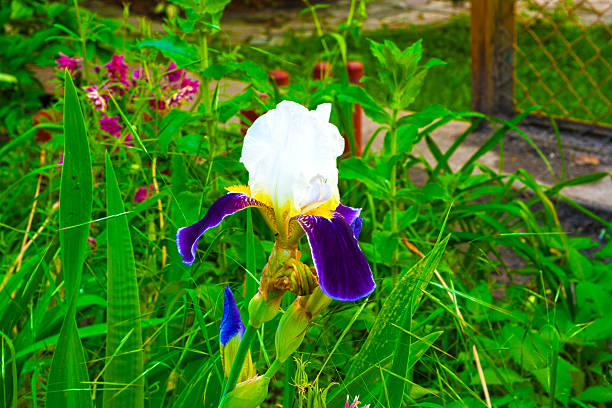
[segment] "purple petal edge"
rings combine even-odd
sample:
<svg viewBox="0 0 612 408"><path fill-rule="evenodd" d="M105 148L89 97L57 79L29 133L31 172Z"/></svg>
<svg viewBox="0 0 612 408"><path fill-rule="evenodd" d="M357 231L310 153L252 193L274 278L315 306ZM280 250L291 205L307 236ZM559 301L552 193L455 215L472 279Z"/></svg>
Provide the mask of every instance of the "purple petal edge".
<svg viewBox="0 0 612 408"><path fill-rule="evenodd" d="M201 220L190 226L178 229L176 237L177 248L179 253L183 258L184 265L192 265L194 261L196 253L198 241L205 231L220 224L225 217L245 208L255 206L263 206L263 204L245 194L241 193L230 192L221 197L211 205L206 214Z"/></svg>
<svg viewBox="0 0 612 408"><path fill-rule="evenodd" d="M234 296L229 286L226 286L224 290L224 309L222 319L220 326L220 341L222 346L225 346L231 339L237 335L243 336L245 329L243 324L237 307L235 301Z"/></svg>
<svg viewBox="0 0 612 408"><path fill-rule="evenodd" d="M354 208L344 205L341 202L337 207L335 211L343 216L353 231L354 238L358 238L360 231L361 231L363 219L360 215L362 208Z"/></svg>
<svg viewBox="0 0 612 408"><path fill-rule="evenodd" d="M334 299L344 301L354 301L371 294L376 287L369 264L359 247L351 227L347 221L339 212L335 212L332 219L320 216L299 215L295 217L306 233L311 250L321 289L325 294Z"/></svg>

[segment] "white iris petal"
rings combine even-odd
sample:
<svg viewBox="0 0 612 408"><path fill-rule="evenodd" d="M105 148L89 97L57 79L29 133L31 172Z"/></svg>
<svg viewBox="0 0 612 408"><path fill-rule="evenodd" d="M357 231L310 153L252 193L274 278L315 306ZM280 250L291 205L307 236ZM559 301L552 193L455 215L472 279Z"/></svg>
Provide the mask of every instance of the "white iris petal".
<svg viewBox="0 0 612 408"><path fill-rule="evenodd" d="M290 216L312 209L333 197L339 199L336 159L343 152L344 142L336 126L330 123L331 104L320 104L315 111L311 111L297 103L289 101L283 101L274 109L259 117L247 131L240 161L244 164L249 173L249 185L252 196L256 198L260 193L270 198L275 208L288 211Z"/></svg>

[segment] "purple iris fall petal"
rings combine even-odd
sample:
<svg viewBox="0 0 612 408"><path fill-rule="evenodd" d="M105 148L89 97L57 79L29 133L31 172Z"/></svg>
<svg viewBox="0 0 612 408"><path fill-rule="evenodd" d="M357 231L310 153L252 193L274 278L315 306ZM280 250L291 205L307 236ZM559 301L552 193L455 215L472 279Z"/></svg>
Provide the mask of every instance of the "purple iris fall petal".
<svg viewBox="0 0 612 408"><path fill-rule="evenodd" d="M360 216L361 208L354 208L344 205L340 203L335 211L342 215L350 226L353 231L353 234L357 239L361 230L363 220Z"/></svg>
<svg viewBox="0 0 612 408"><path fill-rule="evenodd" d="M201 220L190 226L178 229L176 239L178 251L183 258L183 263L190 266L194 262L197 246L199 239L205 231L220 224L225 217L245 208L255 206L263 206L263 204L245 194L241 193L230 192L224 195L211 205L206 214Z"/></svg>
<svg viewBox="0 0 612 408"><path fill-rule="evenodd" d="M238 335L242 336L244 334L245 328L243 324L237 307L235 301L234 296L229 286L226 286L224 292L224 309L220 329L220 341L222 346L225 346L234 336Z"/></svg>
<svg viewBox="0 0 612 408"><path fill-rule="evenodd" d="M369 295L376 287L369 264L359 247L353 231L345 218L336 211L332 219L320 216L314 216L300 215L295 217L306 233L309 242L321 289L326 294L333 299L345 301L353 301Z"/></svg>

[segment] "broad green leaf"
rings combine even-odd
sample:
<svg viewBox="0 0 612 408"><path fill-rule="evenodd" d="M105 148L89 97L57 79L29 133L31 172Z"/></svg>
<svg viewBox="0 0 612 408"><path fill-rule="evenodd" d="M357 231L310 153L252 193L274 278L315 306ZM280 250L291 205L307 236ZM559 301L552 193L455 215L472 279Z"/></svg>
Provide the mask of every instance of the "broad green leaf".
<svg viewBox="0 0 612 408"><path fill-rule="evenodd" d="M183 67L192 63L196 60L198 53L196 47L175 35L169 35L157 40L149 39L144 40L139 43L138 48L149 47L154 48L162 52L163 55L170 59L175 61L179 67Z"/></svg>
<svg viewBox="0 0 612 408"><path fill-rule="evenodd" d="M76 298L79 292L90 226L92 207L92 172L89 147L83 116L74 84L67 70L65 76L64 119L64 163L62 167L60 194L59 223L60 248L65 291L65 300L69 307L62 324L57 346L54 353L47 382L46 408L79 408L92 406L92 401L84 352L78 332L75 319L76 305Z"/></svg>
<svg viewBox="0 0 612 408"><path fill-rule="evenodd" d="M208 0L205 4L205 11L208 13L212 14L216 14L222 12L225 7L231 0Z"/></svg>
<svg viewBox="0 0 612 408"><path fill-rule="evenodd" d="M248 88L247 90L234 97L224 101L220 102L218 108L218 118L221 123L225 123L226 122L233 117L242 109L246 106L250 106L256 98L253 88Z"/></svg>
<svg viewBox="0 0 612 408"><path fill-rule="evenodd" d="M363 87L352 84L346 85L338 84L334 84L329 87L330 90L337 92L338 101L354 103L361 105L366 115L376 122L382 124L388 124L391 120L389 113L379 106L372 97Z"/></svg>
<svg viewBox="0 0 612 408"><path fill-rule="evenodd" d="M173 137L180 137L180 128L193 119L193 115L185 111L176 109L171 111L162 119L161 126L162 130L158 137L158 142L162 153L167 154L169 145Z"/></svg>
<svg viewBox="0 0 612 408"><path fill-rule="evenodd" d="M235 77L253 85L257 90L271 94L273 93L273 88L270 84L267 72L255 62L248 60L239 63L232 61L214 64L210 66L204 71L203 76L218 80L230 74Z"/></svg>
<svg viewBox="0 0 612 408"><path fill-rule="evenodd" d="M422 128L427 126L436 120L442 117L449 116L456 116L455 114L443 106L435 104L431 105L420 111L409 115L404 116L398 120L398 126L411 125L415 126L418 128Z"/></svg>
<svg viewBox="0 0 612 408"><path fill-rule="evenodd" d="M24 357L36 352L57 344L59 335L53 335L42 339L32 344L25 348L18 350L16 355L17 359ZM85 326L78 329L78 334L81 339L105 335L107 331L107 325L103 323ZM152 319L145 319L142 323L142 328L157 326L161 324L168 324L170 320L163 318L154 318ZM173 319L178 319L177 317L173 317Z"/></svg>
<svg viewBox="0 0 612 408"><path fill-rule="evenodd" d="M120 190L109 155L106 152L106 184L107 216L112 217L107 219L107 305L107 325L106 350L107 364L104 373L105 386L103 400L105 408L133 407L138 408L144 407L144 398L143 357L139 293L131 239L126 215L114 216L125 212Z"/></svg>
<svg viewBox="0 0 612 408"><path fill-rule="evenodd" d="M352 157L338 163L340 164L339 176L343 179L362 181L372 192L379 191L383 194L388 194L389 190L389 181L379 176L377 169L373 168L368 165L367 161L359 157Z"/></svg>
<svg viewBox="0 0 612 408"><path fill-rule="evenodd" d="M608 386L594 386L584 390L580 395L580 399L584 401L598 402L602 403L607 402L612 402L612 387Z"/></svg>

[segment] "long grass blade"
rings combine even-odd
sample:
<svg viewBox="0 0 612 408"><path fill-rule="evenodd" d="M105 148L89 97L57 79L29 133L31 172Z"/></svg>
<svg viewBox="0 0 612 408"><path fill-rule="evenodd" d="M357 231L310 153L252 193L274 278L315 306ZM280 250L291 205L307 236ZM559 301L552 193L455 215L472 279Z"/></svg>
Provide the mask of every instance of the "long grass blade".
<svg viewBox="0 0 612 408"><path fill-rule="evenodd" d="M70 74L66 70L65 77L64 124L64 137L65 143L60 192L59 226L60 248L65 291L65 300L69 307L62 324L58 341L53 357L47 383L46 408L74 408L92 407L92 401L84 352L75 321L76 305L87 247L87 240L92 210L92 172L89 146L83 116L76 91Z"/></svg>
<svg viewBox="0 0 612 408"><path fill-rule="evenodd" d="M359 353L355 358L346 376L345 380L328 401L329 406L340 405L344 396L359 394L365 402L375 400L382 384L380 370L375 370L376 366L385 366L393 361L401 331L394 326L403 321L408 307L414 310L440 259L450 236L448 235L436 245L432 251L406 272L384 304L371 330L369 335ZM391 395L396 392L403 393L403 383L400 389L391 389ZM401 372L400 376L404 378L405 372Z"/></svg>
<svg viewBox="0 0 612 408"><path fill-rule="evenodd" d="M107 224L107 240L108 244L107 257L107 328L106 347L107 365L104 377L105 383L130 385L119 390L111 389L104 389L103 399L105 408L124 407L144 408L144 380L141 375L143 371L143 356L139 293L131 238L126 216L108 218ZM106 157L106 185L107 215L125 214L124 206L113 166L107 152ZM121 350L117 356L113 353L121 345Z"/></svg>

